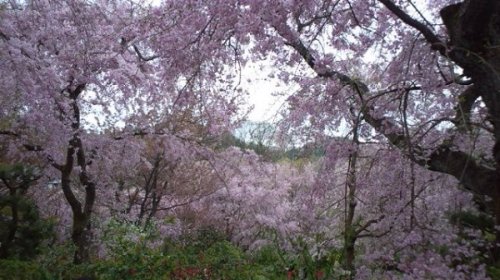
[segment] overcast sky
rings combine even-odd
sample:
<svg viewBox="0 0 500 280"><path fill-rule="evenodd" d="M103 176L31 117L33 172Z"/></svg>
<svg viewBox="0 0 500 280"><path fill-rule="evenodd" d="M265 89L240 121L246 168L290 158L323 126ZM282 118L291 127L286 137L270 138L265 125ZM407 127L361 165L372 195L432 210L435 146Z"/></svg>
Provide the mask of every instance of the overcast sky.
<svg viewBox="0 0 500 280"><path fill-rule="evenodd" d="M253 111L249 114L248 119L255 122L272 121L276 118L276 115L279 109L283 104L286 98L282 97L274 96L274 93L285 90L284 85L278 85L277 79L272 79L268 77L271 66L264 66L264 69L260 69L259 65L253 64L249 64L243 69L242 76L242 82L241 86L249 92L249 96L248 100L250 105L254 106Z"/></svg>

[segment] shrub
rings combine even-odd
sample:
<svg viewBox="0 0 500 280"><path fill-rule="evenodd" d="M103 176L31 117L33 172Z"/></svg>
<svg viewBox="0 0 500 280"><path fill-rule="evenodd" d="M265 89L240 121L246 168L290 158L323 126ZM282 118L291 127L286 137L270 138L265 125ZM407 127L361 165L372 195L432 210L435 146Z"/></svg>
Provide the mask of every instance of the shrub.
<svg viewBox="0 0 500 280"><path fill-rule="evenodd" d="M46 240L53 237L53 222L42 219L36 206L26 195L28 189L36 179L33 170L22 165L18 164L14 165L0 164L0 193L3 193L0 197L0 258L13 258L27 260L34 258L40 251L40 246Z"/></svg>
<svg viewBox="0 0 500 280"><path fill-rule="evenodd" d="M45 280L54 279L49 273L36 263L17 260L6 259L2 260L0 258L0 279L21 280L32 279Z"/></svg>

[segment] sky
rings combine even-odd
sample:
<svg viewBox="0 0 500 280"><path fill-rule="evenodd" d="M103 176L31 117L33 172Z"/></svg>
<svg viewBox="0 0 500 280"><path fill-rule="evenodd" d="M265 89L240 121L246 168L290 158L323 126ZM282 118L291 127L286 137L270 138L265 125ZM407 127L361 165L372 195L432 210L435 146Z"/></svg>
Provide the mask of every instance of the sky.
<svg viewBox="0 0 500 280"><path fill-rule="evenodd" d="M278 91L283 90L284 85L279 85L277 80L268 77L269 72L272 71L270 64L262 64L250 64L245 67L242 72L242 76L243 78L241 86L243 88L249 92L248 100L250 105L254 107L252 111L248 116L248 121L259 122L271 122L278 118L278 112L281 106L284 106L285 97L273 95Z"/></svg>

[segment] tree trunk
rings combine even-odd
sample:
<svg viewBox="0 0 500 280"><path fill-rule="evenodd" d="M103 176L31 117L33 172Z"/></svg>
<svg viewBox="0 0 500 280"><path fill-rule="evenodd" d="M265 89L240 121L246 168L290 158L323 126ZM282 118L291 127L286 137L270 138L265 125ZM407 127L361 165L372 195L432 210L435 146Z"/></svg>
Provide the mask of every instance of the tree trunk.
<svg viewBox="0 0 500 280"><path fill-rule="evenodd" d="M88 263L90 260L91 233L90 229L90 217L85 217L85 215L74 215L73 222L72 236L72 240L76 248L73 261L75 265L76 264Z"/></svg>
<svg viewBox="0 0 500 280"><path fill-rule="evenodd" d="M355 182L355 170L357 158L355 157L358 155L351 155L349 162L349 168L347 182L347 189L346 206L347 210L345 222L344 235L344 269L350 272L352 277L355 269L354 265L355 255L355 244L356 238L355 229L353 223L356 205L356 200L355 193L356 189Z"/></svg>
<svg viewBox="0 0 500 280"><path fill-rule="evenodd" d="M356 149L350 153L346 181L346 189L345 208L346 208L344 232L344 269L350 273L348 279L353 279L355 272L354 259L355 261L355 244L357 236L355 225L353 224L356 206L356 170L357 166L359 142L358 137L358 130L360 119L358 118L354 122L353 137L352 142Z"/></svg>
<svg viewBox="0 0 500 280"><path fill-rule="evenodd" d="M87 167L90 163L87 160L83 143L80 137L80 111L77 100L80 94L85 88L85 83L77 86L74 90L68 90L69 96L71 100L70 104L73 110L73 122L71 126L74 132L72 137L66 150L66 157L64 165L53 163L52 165L61 172L61 184L64 195L70 206L73 214L72 236L72 240L76 248L74 259L75 264L85 263L90 261L91 232L90 231L91 227L90 222L96 195L95 183L91 179L87 171ZM78 177L79 181L84 188L84 199L83 204L77 196L72 188L72 174L75 163L79 168Z"/></svg>

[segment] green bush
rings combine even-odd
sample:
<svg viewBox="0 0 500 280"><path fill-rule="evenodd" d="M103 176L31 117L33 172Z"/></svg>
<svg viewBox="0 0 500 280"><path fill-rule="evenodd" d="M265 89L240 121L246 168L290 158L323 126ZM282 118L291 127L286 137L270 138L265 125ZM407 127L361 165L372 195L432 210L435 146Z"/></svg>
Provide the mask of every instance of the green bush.
<svg viewBox="0 0 500 280"><path fill-rule="evenodd" d="M74 247L71 243L60 245L44 251L39 257L36 263L11 260L0 263L0 279L77 279L84 276L94 279L104 280L119 279L173 279L216 279L287 280L289 272L295 277L302 277L306 279L329 279L333 274L326 269L332 262L332 258L337 258L337 254L328 255L321 259L317 260L310 255L305 245L297 254L287 254L276 246L269 245L253 252L245 252L237 246L226 240L224 236L212 229L203 229L190 235L186 235L180 240L166 240L162 246L151 246L150 241L155 241L156 235L148 229L143 229L131 223L124 223L113 221L107 225L102 241L108 250L108 255L106 259L94 259L92 264L73 265L72 258ZM319 272L323 274L318 278Z"/></svg>
<svg viewBox="0 0 500 280"><path fill-rule="evenodd" d="M40 267L51 275L51 279L76 279L83 275L89 275L89 271L92 271L92 268L85 264L77 265L73 265L73 258L76 247L72 242L69 241L62 244L56 244L50 247L46 247L37 258L36 260Z"/></svg>
<svg viewBox="0 0 500 280"><path fill-rule="evenodd" d="M94 277L104 280L109 279L167 279L164 275L168 275L172 268L168 259L162 252L160 248L152 248L149 244L157 237L153 227L141 227L133 223L112 220L108 224L104 232L103 242L108 252L108 256L106 260L101 260L90 266Z"/></svg>
<svg viewBox="0 0 500 280"><path fill-rule="evenodd" d="M13 258L27 260L34 258L40 251L41 246L45 240L53 239L53 223L48 220L41 219L37 207L29 200L21 196L8 196L4 197L0 197L0 208L3 219L0 219L0 243L4 246L1 251L4 258ZM9 211L12 206L16 211L17 221L13 221L12 217L6 218L4 217L11 215L12 211ZM11 237L11 231L16 233Z"/></svg>
<svg viewBox="0 0 500 280"><path fill-rule="evenodd" d="M489 266L487 269L487 273L490 278L493 279L500 279L500 267L494 266Z"/></svg>
<svg viewBox="0 0 500 280"><path fill-rule="evenodd" d="M11 280L24 280L33 279L42 280L46 279L49 280L53 278L47 271L37 264L32 262L28 262L17 260L4 259L0 259L0 279Z"/></svg>
<svg viewBox="0 0 500 280"><path fill-rule="evenodd" d="M39 252L40 246L44 241L53 237L53 222L48 220L42 219L36 206L26 195L29 188L36 179L33 169L27 168L20 164L13 165L0 163L0 193L3 193L0 197L0 258L11 258L26 260L33 259Z"/></svg>

